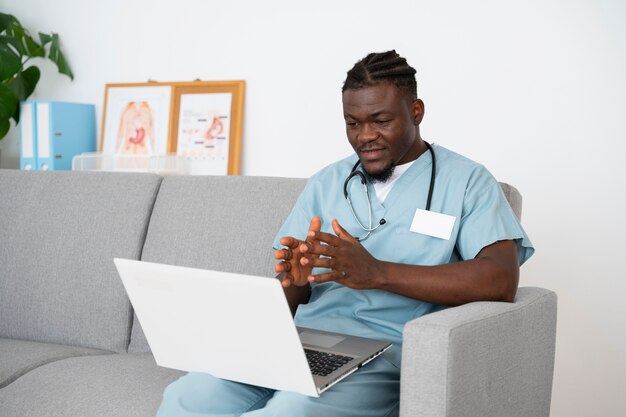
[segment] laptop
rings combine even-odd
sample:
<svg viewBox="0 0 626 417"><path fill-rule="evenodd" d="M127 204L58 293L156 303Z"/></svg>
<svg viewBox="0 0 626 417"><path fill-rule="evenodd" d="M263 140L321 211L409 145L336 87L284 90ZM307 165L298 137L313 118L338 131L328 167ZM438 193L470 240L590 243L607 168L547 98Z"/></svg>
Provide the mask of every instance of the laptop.
<svg viewBox="0 0 626 417"><path fill-rule="evenodd" d="M382 353L392 345L388 342L298 327L296 328L279 279L245 275L116 258L114 261L156 361L159 366L192 372L204 372L220 378L273 389L297 392L309 396L316 397Z"/></svg>

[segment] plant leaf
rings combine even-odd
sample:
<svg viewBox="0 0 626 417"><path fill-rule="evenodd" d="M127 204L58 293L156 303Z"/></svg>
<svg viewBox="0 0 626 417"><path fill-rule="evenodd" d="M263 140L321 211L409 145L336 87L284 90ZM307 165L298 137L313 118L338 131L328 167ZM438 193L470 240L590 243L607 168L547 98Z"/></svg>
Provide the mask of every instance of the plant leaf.
<svg viewBox="0 0 626 417"><path fill-rule="evenodd" d="M12 91L5 84L0 84L0 121L7 120L14 115L18 102Z"/></svg>
<svg viewBox="0 0 626 417"><path fill-rule="evenodd" d="M44 48L40 45L27 33L21 40L25 48L27 55L35 57L45 57L45 52Z"/></svg>
<svg viewBox="0 0 626 417"><path fill-rule="evenodd" d="M10 124L9 120L0 119L0 140L1 140L5 137L8 132L10 128Z"/></svg>
<svg viewBox="0 0 626 417"><path fill-rule="evenodd" d="M15 50L21 54L23 54L21 50L22 46L19 40L13 36L5 35L0 35L0 43L11 45ZM9 32L8 29L7 32Z"/></svg>
<svg viewBox="0 0 626 417"><path fill-rule="evenodd" d="M17 125L19 123L20 117L21 106L20 106L18 102L18 106L17 104L16 109L12 117Z"/></svg>
<svg viewBox="0 0 626 417"><path fill-rule="evenodd" d="M15 78L9 83L9 87L18 101L24 101L32 94L40 78L40 71L38 67L34 66L31 66L23 71L19 72Z"/></svg>
<svg viewBox="0 0 626 417"><path fill-rule="evenodd" d="M21 68L21 60L19 56L9 47L5 45L0 43L0 81L4 81L9 79L13 77Z"/></svg>
<svg viewBox="0 0 626 417"><path fill-rule="evenodd" d="M45 57L44 49L34 40L26 29L22 27L20 23L16 20L13 24L8 27L6 31L7 35L13 40L11 43L22 56L36 57Z"/></svg>
<svg viewBox="0 0 626 417"><path fill-rule="evenodd" d="M0 33L4 31L15 19L16 21L15 17L9 14L0 13Z"/></svg>
<svg viewBox="0 0 626 417"><path fill-rule="evenodd" d="M44 46L50 42L52 41L52 36L39 32L39 36L42 46Z"/></svg>
<svg viewBox="0 0 626 417"><path fill-rule="evenodd" d="M50 49L48 54L48 58L56 64L58 69L61 74L65 74L73 80L73 74L66 60L59 47L59 38L57 34L53 32Z"/></svg>

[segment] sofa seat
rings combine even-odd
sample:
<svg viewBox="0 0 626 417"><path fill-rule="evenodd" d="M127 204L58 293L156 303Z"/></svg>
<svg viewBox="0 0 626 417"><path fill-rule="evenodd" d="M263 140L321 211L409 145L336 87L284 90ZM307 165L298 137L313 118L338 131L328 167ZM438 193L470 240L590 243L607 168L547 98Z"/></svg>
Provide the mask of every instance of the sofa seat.
<svg viewBox="0 0 626 417"><path fill-rule="evenodd" d="M107 353L106 351L73 346L45 343L3 338L0 338L0 352L2 352L2 357L0 363L0 388L7 386L26 373L38 367L48 363L72 357L101 354Z"/></svg>
<svg viewBox="0 0 626 417"><path fill-rule="evenodd" d="M32 370L0 390L0 415L4 417L33 417L70 416L93 417L113 416L120 417L143 417L155 415L162 396L163 388L184 374L178 371L157 367L151 354L104 354L69 358L48 363Z"/></svg>

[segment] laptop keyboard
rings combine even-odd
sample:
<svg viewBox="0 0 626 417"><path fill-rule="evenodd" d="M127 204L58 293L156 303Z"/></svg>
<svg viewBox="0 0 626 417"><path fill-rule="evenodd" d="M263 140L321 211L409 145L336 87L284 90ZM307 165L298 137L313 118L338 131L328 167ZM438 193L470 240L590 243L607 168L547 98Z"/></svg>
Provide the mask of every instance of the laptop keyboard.
<svg viewBox="0 0 626 417"><path fill-rule="evenodd" d="M343 365L355 359L351 357L306 349L304 349L311 371L315 375L324 376L328 375Z"/></svg>

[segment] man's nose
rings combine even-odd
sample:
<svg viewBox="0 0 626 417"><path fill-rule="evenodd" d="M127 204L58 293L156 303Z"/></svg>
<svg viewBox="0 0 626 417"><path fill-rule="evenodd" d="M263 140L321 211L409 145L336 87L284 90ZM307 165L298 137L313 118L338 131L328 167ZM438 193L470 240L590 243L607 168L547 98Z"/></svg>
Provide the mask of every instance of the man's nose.
<svg viewBox="0 0 626 417"><path fill-rule="evenodd" d="M373 128L373 126L369 123L366 123L362 124L361 129L358 136L358 140L361 142L365 143L373 141L377 139L378 139L378 134L377 130Z"/></svg>

